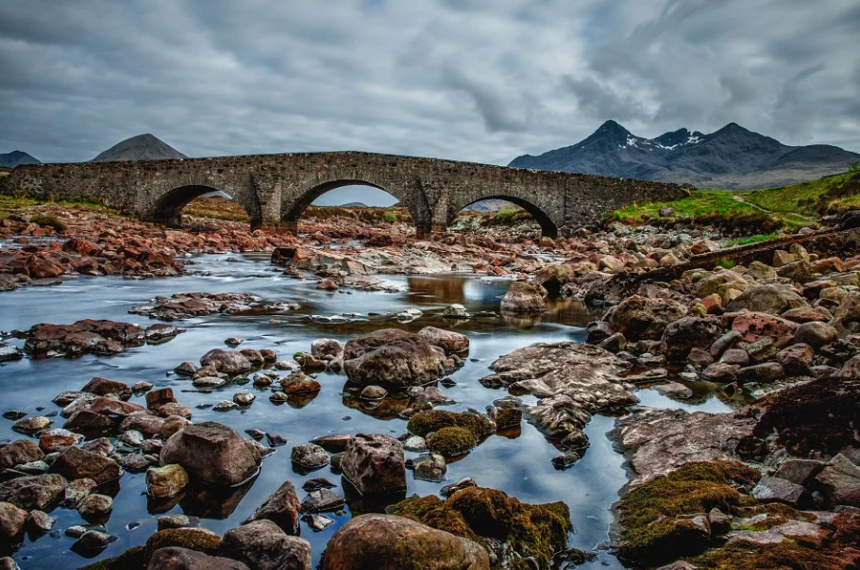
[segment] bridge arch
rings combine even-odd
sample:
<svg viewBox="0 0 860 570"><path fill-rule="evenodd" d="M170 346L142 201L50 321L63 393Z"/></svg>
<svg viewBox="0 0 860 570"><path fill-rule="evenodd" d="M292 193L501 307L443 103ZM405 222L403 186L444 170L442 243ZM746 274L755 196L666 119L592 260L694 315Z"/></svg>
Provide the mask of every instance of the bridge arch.
<svg viewBox="0 0 860 570"><path fill-rule="evenodd" d="M229 188L220 188L205 184L192 183L178 186L161 195L156 201L152 213L152 222L177 227L181 226L181 211L194 199L211 192L221 192L231 197L246 211L250 220L251 229L255 230L262 226L262 217L259 202L247 193L233 191Z"/></svg>
<svg viewBox="0 0 860 570"><path fill-rule="evenodd" d="M559 227L543 209L530 201L517 196L513 196L503 193L499 193L479 197L461 205L456 205L451 210L446 221L446 225L451 225L459 212L471 205L484 200L495 199L503 200L514 204L522 208L528 212L540 226L543 236L554 238L558 236Z"/></svg>
<svg viewBox="0 0 860 570"><path fill-rule="evenodd" d="M404 190L401 186L371 181L367 177L355 178L334 178L309 184L297 192L283 204L281 221L287 230L297 235L298 221L304 211L318 198L327 192L348 186L366 186L380 190L389 194L399 200L399 204L407 209L415 224L418 235L429 234L431 229L431 214L423 194Z"/></svg>

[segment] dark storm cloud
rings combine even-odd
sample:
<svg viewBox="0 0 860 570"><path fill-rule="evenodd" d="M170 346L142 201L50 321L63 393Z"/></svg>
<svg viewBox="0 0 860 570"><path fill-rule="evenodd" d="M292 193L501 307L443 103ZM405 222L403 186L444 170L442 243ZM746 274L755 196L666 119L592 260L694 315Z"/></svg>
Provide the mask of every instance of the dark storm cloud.
<svg viewBox="0 0 860 570"><path fill-rule="evenodd" d="M155 0L51 2L47 0L3 0L0 7L0 153L20 148L44 160L85 160L126 137L150 131L190 156L351 149L505 163L516 156L575 143L611 117L638 134L651 136L683 126L708 132L733 121L790 143L827 142L860 151L860 65L855 55L860 13L856 0L799 1L737 0L548 0L538 3L521 0L423 0L415 2L384 0L310 2L262 0Z"/></svg>

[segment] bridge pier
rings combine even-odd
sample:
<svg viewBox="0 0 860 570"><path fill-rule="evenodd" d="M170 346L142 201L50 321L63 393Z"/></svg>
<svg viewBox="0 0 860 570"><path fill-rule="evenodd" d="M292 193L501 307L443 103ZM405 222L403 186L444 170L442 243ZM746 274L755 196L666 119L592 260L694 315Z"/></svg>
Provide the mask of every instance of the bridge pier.
<svg viewBox="0 0 860 570"><path fill-rule="evenodd" d="M279 234L291 234L294 236L298 236L298 220L288 221L268 222L263 222L261 229L268 233Z"/></svg>

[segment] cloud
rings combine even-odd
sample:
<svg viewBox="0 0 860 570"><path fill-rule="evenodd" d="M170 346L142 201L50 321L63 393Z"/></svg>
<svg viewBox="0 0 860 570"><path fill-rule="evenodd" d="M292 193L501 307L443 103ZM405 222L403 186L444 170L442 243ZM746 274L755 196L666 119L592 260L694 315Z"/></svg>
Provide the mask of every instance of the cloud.
<svg viewBox="0 0 860 570"><path fill-rule="evenodd" d="M855 0L824 0L814 3L797 0L620 0L616 2L548 0L453 1L331 0L325 3L249 0L240 5L226 0L155 0L48 2L44 0L3 0L0 7L0 153L20 148L46 161L87 160L125 137L150 131L190 156L354 149L505 164L519 154L541 152L580 141L605 120L614 117L638 135L651 136L682 127L709 132L733 121L790 143L819 142L860 150L860 66L855 54L860 12Z"/></svg>

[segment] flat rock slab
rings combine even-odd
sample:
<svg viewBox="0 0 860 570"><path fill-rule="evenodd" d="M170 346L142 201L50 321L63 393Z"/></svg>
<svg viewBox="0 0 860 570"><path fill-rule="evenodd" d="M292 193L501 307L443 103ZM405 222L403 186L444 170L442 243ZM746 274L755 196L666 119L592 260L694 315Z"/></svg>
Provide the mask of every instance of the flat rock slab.
<svg viewBox="0 0 860 570"><path fill-rule="evenodd" d="M682 410L659 410L647 408L616 421L613 437L628 461L632 472L630 486L635 487L657 476L667 474L685 463L696 461L712 461L718 459L733 459L738 441L743 437L749 435L756 424L755 420L731 413L717 414L701 412L688 413Z"/></svg>

